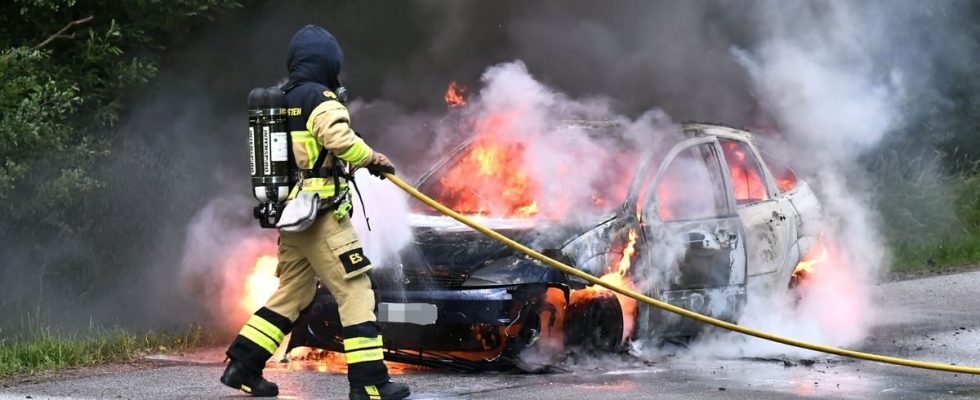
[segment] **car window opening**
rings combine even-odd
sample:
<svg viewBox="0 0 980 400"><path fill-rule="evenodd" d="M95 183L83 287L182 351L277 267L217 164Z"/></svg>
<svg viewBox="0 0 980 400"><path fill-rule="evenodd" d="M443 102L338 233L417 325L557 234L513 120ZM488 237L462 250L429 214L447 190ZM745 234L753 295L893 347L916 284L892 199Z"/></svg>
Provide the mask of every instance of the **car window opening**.
<svg viewBox="0 0 980 400"><path fill-rule="evenodd" d="M798 180L794 171L778 159L763 151L761 154L763 160L769 169L773 176L776 186L780 193L788 192L796 188Z"/></svg>
<svg viewBox="0 0 980 400"><path fill-rule="evenodd" d="M764 201L769 199L768 191L766 187L760 165L754 154L745 143L726 139L720 139L732 181L734 194L737 204L742 205Z"/></svg>
<svg viewBox="0 0 980 400"><path fill-rule="evenodd" d="M728 214L728 210L722 174L717 155L712 144L704 144L683 150L669 165L657 183L656 190L657 207L660 219L665 221L703 219L721 216Z"/></svg>

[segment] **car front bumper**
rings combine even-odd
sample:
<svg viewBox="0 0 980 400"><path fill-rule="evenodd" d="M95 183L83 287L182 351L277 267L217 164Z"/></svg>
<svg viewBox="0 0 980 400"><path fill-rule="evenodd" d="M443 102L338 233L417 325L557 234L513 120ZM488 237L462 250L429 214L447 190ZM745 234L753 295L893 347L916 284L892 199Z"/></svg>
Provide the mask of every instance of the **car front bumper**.
<svg viewBox="0 0 980 400"><path fill-rule="evenodd" d="M522 312L527 303L523 299L515 298L514 288L475 288L468 289L412 291L408 290L376 290L378 316L386 351L386 359L412 363L459 367L463 369L484 369L506 364L506 358L499 357L514 345L514 338L507 329L519 329ZM287 350L297 347L313 347L343 353L340 319L336 301L325 288L319 288L313 304L297 320ZM414 318L434 320L427 324L405 322Z"/></svg>

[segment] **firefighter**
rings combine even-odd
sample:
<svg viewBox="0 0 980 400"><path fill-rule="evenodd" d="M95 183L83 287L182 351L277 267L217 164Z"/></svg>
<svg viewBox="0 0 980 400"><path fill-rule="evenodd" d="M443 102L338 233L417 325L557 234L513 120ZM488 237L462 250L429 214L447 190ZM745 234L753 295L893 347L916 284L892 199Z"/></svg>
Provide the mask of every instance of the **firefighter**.
<svg viewBox="0 0 980 400"><path fill-rule="evenodd" d="M373 267L362 250L350 220L350 201L345 170L363 167L375 174L394 171L393 165L384 155L372 149L351 129L349 115L337 93L343 90L338 78L344 56L335 38L322 27L307 25L294 34L288 49L289 82L282 87L285 97L292 154L302 180L289 195L293 199L299 190L317 192L321 199L321 211L312 226L300 232L280 232L277 274L280 285L266 304L253 314L227 351L230 361L221 379L222 383L255 396L276 396L279 387L263 378L263 368L301 313L314 299L317 279L328 289L338 304L350 387L349 399L402 399L410 395L408 385L392 382L383 361L382 338L375 314L375 297L367 271Z"/></svg>

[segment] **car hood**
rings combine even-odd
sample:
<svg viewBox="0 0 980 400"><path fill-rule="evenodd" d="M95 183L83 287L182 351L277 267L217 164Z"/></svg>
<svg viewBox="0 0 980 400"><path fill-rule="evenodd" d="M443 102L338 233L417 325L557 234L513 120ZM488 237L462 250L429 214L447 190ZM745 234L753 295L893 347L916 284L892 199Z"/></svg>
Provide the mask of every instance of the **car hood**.
<svg viewBox="0 0 980 400"><path fill-rule="evenodd" d="M414 270L468 274L496 260L517 255L516 251L497 241L471 228L448 217L413 214L410 219L414 237L411 245L407 246L402 253L402 268L407 271ZM528 219L506 219L475 217L476 221L518 242L540 251L551 249L559 249L571 239L591 229L600 222L609 218L586 219L579 223L571 224L565 222L547 221Z"/></svg>

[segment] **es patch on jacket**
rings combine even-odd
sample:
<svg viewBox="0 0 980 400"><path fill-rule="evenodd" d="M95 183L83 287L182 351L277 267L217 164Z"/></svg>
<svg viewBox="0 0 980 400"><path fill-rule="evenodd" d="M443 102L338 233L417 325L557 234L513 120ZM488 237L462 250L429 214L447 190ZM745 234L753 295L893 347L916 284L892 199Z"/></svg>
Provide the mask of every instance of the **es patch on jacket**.
<svg viewBox="0 0 980 400"><path fill-rule="evenodd" d="M370 265L370 261L364 254L361 248L357 248L340 254L339 258L347 273L352 273Z"/></svg>

